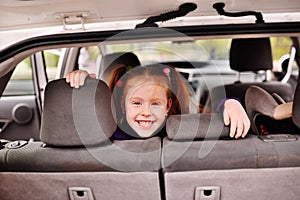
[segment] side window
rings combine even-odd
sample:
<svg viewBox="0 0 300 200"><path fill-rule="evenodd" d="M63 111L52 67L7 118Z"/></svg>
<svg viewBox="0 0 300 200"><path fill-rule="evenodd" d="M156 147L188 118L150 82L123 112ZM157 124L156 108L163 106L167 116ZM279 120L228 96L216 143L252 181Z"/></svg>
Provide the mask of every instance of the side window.
<svg viewBox="0 0 300 200"><path fill-rule="evenodd" d="M49 49L51 50L47 50L43 51L43 55L45 60L46 71L48 79L48 81L50 81L56 79L57 73L59 73L58 70L59 60L61 55L62 49Z"/></svg>
<svg viewBox="0 0 300 200"><path fill-rule="evenodd" d="M274 38L270 38L271 42L272 51L274 63L274 66L273 71L280 71L282 70L279 62L282 56L283 56L290 53L290 51L289 53L292 43L291 39L284 37L272 37Z"/></svg>
<svg viewBox="0 0 300 200"><path fill-rule="evenodd" d="M298 67L295 61L293 60L291 67L291 69L288 69L289 59L291 55L292 51L292 40L288 37L273 37L275 38L271 38L271 42L273 57L274 63L273 67L273 71L274 75L277 80L282 80L288 72L290 70L292 71L288 73L294 74L292 75L298 76Z"/></svg>
<svg viewBox="0 0 300 200"><path fill-rule="evenodd" d="M87 71L90 73L93 73L98 74L99 70L99 65L101 64L98 64L100 60L99 61L100 55L99 57L100 53L98 46L91 46L87 47L81 47L78 59L78 63L79 69Z"/></svg>
<svg viewBox="0 0 300 200"><path fill-rule="evenodd" d="M15 96L28 95L32 95L35 93L34 90L33 80L32 73L32 65L30 60L30 56L21 62L17 65L9 82L5 90L4 91L3 96Z"/></svg>

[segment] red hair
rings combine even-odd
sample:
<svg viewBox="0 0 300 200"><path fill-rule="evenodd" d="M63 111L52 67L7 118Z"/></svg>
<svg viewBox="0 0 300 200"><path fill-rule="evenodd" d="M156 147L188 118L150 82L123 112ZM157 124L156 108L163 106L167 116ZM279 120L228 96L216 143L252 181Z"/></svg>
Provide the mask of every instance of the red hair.
<svg viewBox="0 0 300 200"><path fill-rule="evenodd" d="M119 65L113 72L109 78L109 86L112 92L116 110L118 122L122 121L125 103L124 98L128 89L138 82L142 82L146 81L157 82L167 88L167 98L172 100L172 104L168 115L179 114L184 114L189 113L190 97L189 91L187 87L186 83L183 77L173 68L169 66L158 64L153 65L136 67L127 72L126 65Z"/></svg>

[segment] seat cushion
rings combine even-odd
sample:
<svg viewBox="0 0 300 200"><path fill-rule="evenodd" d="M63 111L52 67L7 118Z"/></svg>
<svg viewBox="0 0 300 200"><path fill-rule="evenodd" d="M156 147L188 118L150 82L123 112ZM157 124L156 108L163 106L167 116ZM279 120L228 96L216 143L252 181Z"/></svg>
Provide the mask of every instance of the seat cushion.
<svg viewBox="0 0 300 200"><path fill-rule="evenodd" d="M157 171L160 167L161 143L161 139L157 137L141 140L128 140L109 142L105 144L86 147L57 147L47 146L40 142L31 142L19 148L7 148L0 150L0 157L1 159L0 170L5 171L56 172L66 172L109 171L123 171L127 172L150 171Z"/></svg>

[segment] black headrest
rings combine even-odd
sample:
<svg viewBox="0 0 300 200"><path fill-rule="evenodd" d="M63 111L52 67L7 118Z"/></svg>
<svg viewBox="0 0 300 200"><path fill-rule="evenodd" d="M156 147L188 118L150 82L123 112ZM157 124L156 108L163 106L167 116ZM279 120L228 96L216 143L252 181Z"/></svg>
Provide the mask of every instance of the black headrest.
<svg viewBox="0 0 300 200"><path fill-rule="evenodd" d="M109 76L118 64L123 64L127 66L135 67L140 65L140 62L138 58L134 53L130 52L119 52L110 54L104 56L101 62L102 69L103 69L101 74L99 78L107 83L108 82L108 78Z"/></svg>
<svg viewBox="0 0 300 200"><path fill-rule="evenodd" d="M269 70L273 68L272 52L271 48L270 39L268 38L244 38L240 39L232 39L230 51L230 65L231 69L241 72L246 71L250 71Z"/></svg>
<svg viewBox="0 0 300 200"><path fill-rule="evenodd" d="M103 81L87 78L84 86L83 86L78 89L72 88L66 83L65 79L54 80L47 84L45 92L44 108L42 117L41 132L41 140L46 144L54 146L72 146L93 145L105 142L111 137L116 128L116 124L113 118L111 107L111 94L109 89Z"/></svg>
<svg viewBox="0 0 300 200"><path fill-rule="evenodd" d="M222 115L217 113L197 113L195 114L191 114L171 115L168 119L166 123L166 129L167 135L170 140L187 140L191 141L197 139L216 139L220 138L229 137L229 127L225 126L222 119Z"/></svg>

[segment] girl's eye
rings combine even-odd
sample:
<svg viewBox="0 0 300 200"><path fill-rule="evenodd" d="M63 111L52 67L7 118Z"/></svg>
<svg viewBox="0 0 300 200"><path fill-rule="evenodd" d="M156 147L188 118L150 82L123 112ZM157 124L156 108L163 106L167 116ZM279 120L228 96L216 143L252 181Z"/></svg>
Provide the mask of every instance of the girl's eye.
<svg viewBox="0 0 300 200"><path fill-rule="evenodd" d="M133 105L137 106L142 105L142 103L138 101L134 101L130 103L134 104Z"/></svg>
<svg viewBox="0 0 300 200"><path fill-rule="evenodd" d="M161 105L161 103L159 102L153 102L152 105L157 106Z"/></svg>

